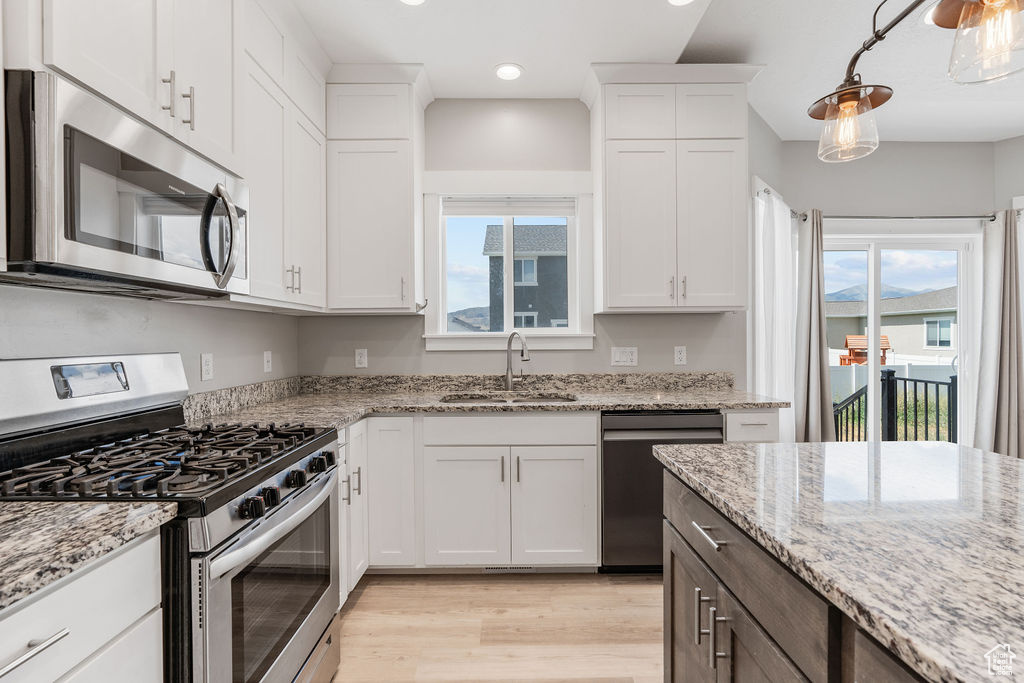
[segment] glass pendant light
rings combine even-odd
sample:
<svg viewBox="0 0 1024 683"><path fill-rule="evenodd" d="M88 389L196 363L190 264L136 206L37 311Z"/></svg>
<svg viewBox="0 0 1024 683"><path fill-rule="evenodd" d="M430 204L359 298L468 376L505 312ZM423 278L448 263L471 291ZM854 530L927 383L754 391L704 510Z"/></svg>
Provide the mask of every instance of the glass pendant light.
<svg viewBox="0 0 1024 683"><path fill-rule="evenodd" d="M819 143L818 158L825 162L845 162L865 157L877 149L880 143L874 111L892 96L892 90L885 86L871 85L862 85L855 79L843 84L835 91L817 101L808 111L809 116L824 122Z"/></svg>
<svg viewBox="0 0 1024 683"><path fill-rule="evenodd" d="M1024 0L959 0L962 4L949 69L949 75L955 82L967 84L997 80L1024 69ZM952 10L956 6L947 1L941 4Z"/></svg>

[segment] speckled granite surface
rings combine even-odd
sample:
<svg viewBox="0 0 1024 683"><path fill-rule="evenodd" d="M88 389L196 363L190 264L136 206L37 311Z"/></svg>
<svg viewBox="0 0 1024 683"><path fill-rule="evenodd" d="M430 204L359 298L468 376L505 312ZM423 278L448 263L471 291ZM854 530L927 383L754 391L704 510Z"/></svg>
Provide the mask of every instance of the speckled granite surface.
<svg viewBox="0 0 1024 683"><path fill-rule="evenodd" d="M1022 653L1024 647L1024 461L945 443L851 444L744 444L655 447L655 454L663 464L776 557L925 678L940 681L990 680L984 654L1001 642Z"/></svg>
<svg viewBox="0 0 1024 683"><path fill-rule="evenodd" d="M3 502L0 508L0 610L7 607L138 537L157 528L174 517L177 509L177 503L143 503Z"/></svg>
<svg viewBox="0 0 1024 683"><path fill-rule="evenodd" d="M298 394L302 388L302 377L292 377L283 379L245 385L188 395L183 404L186 422L194 422L205 416L236 410Z"/></svg>

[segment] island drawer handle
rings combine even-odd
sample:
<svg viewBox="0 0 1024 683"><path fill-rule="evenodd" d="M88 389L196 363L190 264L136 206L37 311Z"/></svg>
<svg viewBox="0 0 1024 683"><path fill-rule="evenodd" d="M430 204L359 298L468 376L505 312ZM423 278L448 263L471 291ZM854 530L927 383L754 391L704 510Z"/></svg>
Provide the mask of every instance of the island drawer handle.
<svg viewBox="0 0 1024 683"><path fill-rule="evenodd" d="M719 552L722 546L726 545L726 541L716 541L706 532L713 527L702 526L695 521L692 521L691 524L706 541L711 545L715 552Z"/></svg>
<svg viewBox="0 0 1024 683"><path fill-rule="evenodd" d="M710 629L701 629L700 622L701 604L704 602L710 602L711 598L702 596L702 591L700 587L695 587L694 592L694 642L697 646L701 644L701 636L710 634Z"/></svg>
<svg viewBox="0 0 1024 683"><path fill-rule="evenodd" d="M717 624L728 620L726 617L717 617L717 609L714 607L709 607L709 627L710 631L709 638L709 666L713 669L717 669L717 659L728 657L728 653L717 651Z"/></svg>
<svg viewBox="0 0 1024 683"><path fill-rule="evenodd" d="M63 628L58 632L51 636L43 640L30 640L27 644L29 649L23 654L0 669L0 677L5 676L58 642L70 634L69 629Z"/></svg>
<svg viewBox="0 0 1024 683"><path fill-rule="evenodd" d="M749 422L744 422L746 423L741 423L741 426L748 427L765 427L769 426L768 423L764 422L753 423Z"/></svg>

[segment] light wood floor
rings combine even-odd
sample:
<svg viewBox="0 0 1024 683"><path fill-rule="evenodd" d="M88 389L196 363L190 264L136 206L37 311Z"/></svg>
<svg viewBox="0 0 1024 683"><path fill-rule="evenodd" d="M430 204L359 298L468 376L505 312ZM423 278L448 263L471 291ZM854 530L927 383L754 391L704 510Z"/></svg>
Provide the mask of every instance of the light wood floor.
<svg viewBox="0 0 1024 683"><path fill-rule="evenodd" d="M582 681L606 683L653 683L662 681L662 591L660 575L642 576L537 574L533 575L366 576L347 601L340 618L342 661L336 682L355 681L544 681Z"/></svg>

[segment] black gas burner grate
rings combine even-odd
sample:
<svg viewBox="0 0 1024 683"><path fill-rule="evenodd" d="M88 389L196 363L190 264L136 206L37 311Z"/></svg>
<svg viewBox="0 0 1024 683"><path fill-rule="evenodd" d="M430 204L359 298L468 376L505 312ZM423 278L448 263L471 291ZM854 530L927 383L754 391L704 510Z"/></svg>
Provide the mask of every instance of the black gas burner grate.
<svg viewBox="0 0 1024 683"><path fill-rule="evenodd" d="M248 424L204 425L198 428L178 427L142 434L0 473L0 498L131 498L195 496L211 491L294 448L317 434L320 430L300 424L270 425Z"/></svg>

